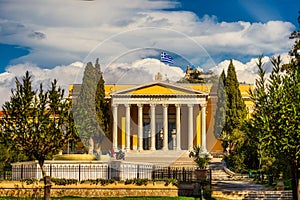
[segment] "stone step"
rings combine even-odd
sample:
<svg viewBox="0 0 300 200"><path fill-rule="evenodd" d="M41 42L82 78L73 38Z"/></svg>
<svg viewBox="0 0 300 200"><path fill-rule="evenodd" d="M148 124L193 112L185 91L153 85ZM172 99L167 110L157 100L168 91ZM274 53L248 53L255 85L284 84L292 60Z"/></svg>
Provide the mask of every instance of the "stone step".
<svg viewBox="0 0 300 200"><path fill-rule="evenodd" d="M233 178L230 175L225 172L224 167L221 161L221 159L212 159L212 161L209 166L209 167L212 171L212 180L215 181L226 180L230 180Z"/></svg>
<svg viewBox="0 0 300 200"><path fill-rule="evenodd" d="M228 191L213 191L212 196L217 199L228 199L245 200L262 200L260 199L269 200L288 199L292 199L292 192L290 191L261 191L258 187L256 192L252 190L250 191L246 189L247 190L239 191L232 191L234 190Z"/></svg>
<svg viewBox="0 0 300 200"><path fill-rule="evenodd" d="M142 151L140 152L132 150L131 151L125 153L125 161L131 162L142 163L146 163L158 165L162 165L174 167L181 167L192 168L196 167L196 166L192 158L189 158L189 151L185 150L178 151L168 150L170 151L157 150L153 151L149 150ZM221 158L212 158L211 162L208 167L212 170L212 179L215 180L230 180L230 177L224 170Z"/></svg>
<svg viewBox="0 0 300 200"><path fill-rule="evenodd" d="M195 164L192 159L188 156L189 152L186 150L175 151L171 150L164 151L162 150L154 150L156 151L147 150L139 152L137 151L131 150L131 151L125 153L125 160L129 162L146 163L160 165L165 165L173 167L195 167Z"/></svg>

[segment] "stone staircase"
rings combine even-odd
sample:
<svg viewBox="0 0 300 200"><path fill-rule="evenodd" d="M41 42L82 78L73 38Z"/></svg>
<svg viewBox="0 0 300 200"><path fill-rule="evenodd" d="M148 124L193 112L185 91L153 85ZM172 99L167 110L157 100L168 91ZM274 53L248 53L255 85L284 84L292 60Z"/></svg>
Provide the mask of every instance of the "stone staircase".
<svg viewBox="0 0 300 200"><path fill-rule="evenodd" d="M262 185L251 183L250 179L241 175L235 174L228 169L223 166L221 159L217 158L213 158L209 166L212 171L213 191L212 195L215 199L226 200L258 200L262 199L267 200L292 199L292 191L275 191Z"/></svg>
<svg viewBox="0 0 300 200"><path fill-rule="evenodd" d="M161 150L151 151L144 151L140 152L131 150L130 152L126 152L125 161L130 162L134 162L147 164L147 163L151 164L164 165L174 167L184 167L189 168L196 167L196 166L192 158L189 158L189 151L185 150L177 151L165 151ZM220 180L232 180L232 175L224 170L224 168L220 158L212 158L211 162L208 167L212 170L212 179L217 181Z"/></svg>
<svg viewBox="0 0 300 200"><path fill-rule="evenodd" d="M271 200L291 200L292 198L292 191L258 191L260 190L254 191L245 190L243 191L232 191L230 192L226 191L227 192L219 191L213 191L212 193L212 197L216 199L225 200Z"/></svg>
<svg viewBox="0 0 300 200"><path fill-rule="evenodd" d="M194 163L192 159L188 157L189 152L187 150L173 151L165 151L161 150L151 151L150 150L141 152L135 151L126 152L125 161L131 162L135 162L147 164L147 163L152 164L161 165L165 165L173 167L195 167Z"/></svg>
<svg viewBox="0 0 300 200"><path fill-rule="evenodd" d="M257 199L272 200L284 199L288 200L292 199L292 192L290 191L259 191L255 192L249 192L249 193L245 195L244 199L247 200L259 200Z"/></svg>
<svg viewBox="0 0 300 200"><path fill-rule="evenodd" d="M241 199L253 200L264 199L269 200L288 199L292 199L292 195L291 191L270 191L262 185L253 184L246 179L238 176L231 172L223 166L221 158L212 158L209 167L212 171L213 192L212 195L215 199L220 199L224 200L228 199L243 200ZM187 168L196 167L194 163L192 158L189 158L189 151L185 150L177 151L164 151L160 150L152 151L144 151L140 152L131 150L130 152L126 152L125 162L134 162L138 163L162 165L174 167L185 167Z"/></svg>
<svg viewBox="0 0 300 200"><path fill-rule="evenodd" d="M226 173L225 169L224 171L224 167L221 161L221 158L214 158L211 160L211 164L210 162L209 167L212 171L212 181L217 181L232 180L233 175L228 173Z"/></svg>

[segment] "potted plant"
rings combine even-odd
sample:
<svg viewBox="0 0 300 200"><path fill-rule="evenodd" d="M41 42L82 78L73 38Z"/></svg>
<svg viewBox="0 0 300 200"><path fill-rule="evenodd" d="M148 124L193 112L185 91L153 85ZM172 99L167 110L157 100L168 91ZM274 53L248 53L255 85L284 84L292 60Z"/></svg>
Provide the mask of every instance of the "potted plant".
<svg viewBox="0 0 300 200"><path fill-rule="evenodd" d="M190 151L189 156L191 159L192 157L194 161L197 166L197 169L195 169L195 175L197 180L199 181L203 181L207 179L207 174L208 170L206 168L208 165L211 159L208 153L204 153L201 147L202 146L196 145L198 146L194 146L192 151Z"/></svg>

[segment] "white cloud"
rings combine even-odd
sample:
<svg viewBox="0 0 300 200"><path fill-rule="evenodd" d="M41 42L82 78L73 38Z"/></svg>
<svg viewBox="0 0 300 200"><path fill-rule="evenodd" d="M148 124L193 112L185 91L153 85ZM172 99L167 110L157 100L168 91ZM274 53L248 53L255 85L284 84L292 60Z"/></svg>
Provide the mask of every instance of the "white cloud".
<svg viewBox="0 0 300 200"><path fill-rule="evenodd" d="M9 99L11 93L10 90L15 87L15 80L16 76L20 80L25 75L25 71L29 71L32 76L33 87L37 89L40 83L43 83L44 88L48 88L53 79L57 79L60 86L65 89L65 94L67 97L70 84L81 83L84 70L85 64L81 62L74 62L69 65L57 66L52 69L43 69L33 64L20 64L9 67L6 72L0 74L0 106ZM131 63L119 62L112 63L105 67L101 66L106 84L142 84L154 81L158 72L162 74L164 80L168 80L171 82L175 82L179 80L184 76L184 72L180 67L171 65L171 66L165 64L156 59L150 58L146 58L141 60L137 60ZM257 59L251 59L249 62L243 63L237 60L233 60L239 82L245 82L253 85L257 76L257 67L256 65ZM230 62L229 60L224 60L211 69L215 74L220 75L223 69L224 69L226 73ZM263 58L264 68L266 72L268 76L273 68L269 57L265 56ZM282 54L281 57L284 63L288 63L290 58L289 58L288 54Z"/></svg>
<svg viewBox="0 0 300 200"><path fill-rule="evenodd" d="M10 90L15 88L15 78L22 79L26 71L29 71L32 77L33 88L38 89L40 83L43 83L44 90L45 89L49 88L51 83L55 79L57 79L58 85L65 89L65 96L68 95L69 86L74 83L81 83L83 75L85 64L80 62L76 62L69 65L61 66L57 66L52 69L43 69L33 64L20 64L8 67L7 72L0 74L0 105L9 100L11 94ZM170 66L160 62L159 60L147 58L148 59L138 60L132 63L113 63L104 69L102 69L105 81L108 84L139 84L154 81L156 75L159 71L163 76L163 80L169 79L171 81L178 81L184 74L181 68L174 66Z"/></svg>
<svg viewBox="0 0 300 200"><path fill-rule="evenodd" d="M56 78L58 82L58 85L62 87L65 91L65 96L68 96L68 91L70 84L74 83L77 77L81 78L83 73L84 69L83 63L79 62L76 62L66 66L58 66L52 69L43 69L33 64L28 63L24 64L20 64L8 67L6 72L0 74L0 105L9 100L11 93L11 89L15 89L15 82L17 77L19 81L23 79L22 78L25 74L26 71L29 71L32 78L33 88L38 89L41 82L43 84L43 88L46 89L50 87L51 82Z"/></svg>
<svg viewBox="0 0 300 200"><path fill-rule="evenodd" d="M5 73L0 74L0 88L1 96L0 103L8 99L10 88L14 87L14 77L22 77L27 69L32 72L35 83L44 82L49 85L50 80L57 78L62 86L67 89L69 84L81 81L84 64L100 57L101 68L104 70L106 82L117 83L129 82L140 83L153 80L155 74L159 71L171 80L176 79L183 74L181 69L186 67L175 63L178 67L171 68L152 58L159 58L159 52L165 50L195 66L199 66L205 70L211 69L217 73L229 64L228 61L224 61L224 55L234 60L240 81L254 82L256 70L255 59L250 59L263 54L269 56L275 54L281 54L288 51L292 45L292 41L288 41L288 36L295 28L291 23L280 21L270 21L266 23L253 23L240 21L236 22L218 22L217 17L205 15L199 18L195 13L184 11L165 11L175 7L179 4L173 1L124 0L121 4L119 0L101 1L92 1L54 0L50 1L28 0L22 0L0 1L0 43L11 44L28 47L30 53L13 61L11 66L7 68ZM244 61L236 61L242 57Z"/></svg>
<svg viewBox="0 0 300 200"><path fill-rule="evenodd" d="M264 23L234 22L218 22L215 16L204 16L200 18L191 12L183 11L165 11L161 9L173 8L177 6L176 2L168 1L132 0L124 1L112 0L108 3L104 1L75 1L67 0L62 2L57 0L49 1L26 0L21 2L14 0L0 3L0 23L1 27L0 34L0 43L13 44L29 47L31 49L30 54L15 60L13 64L29 62L34 63L44 68L51 68L60 64L67 64L78 60L85 62L90 53L99 46L96 57L100 57L104 64L109 63L111 59L136 48L147 47L160 48L174 52L179 52L190 60L196 66L203 63L204 50L218 63L223 54L249 58L262 54L266 55L287 52L292 43L288 39L289 34L295 28L290 22L274 21ZM144 27L152 27L152 29L141 29ZM191 45L192 41L198 45ZM135 59L125 61L133 62ZM156 28L157 32L152 30Z"/></svg>
<svg viewBox="0 0 300 200"><path fill-rule="evenodd" d="M104 72L104 76L106 83L111 84L141 84L154 81L156 76L158 72L163 76L163 80L168 80L172 82L176 82L185 75L182 69L176 66L170 66L163 63L156 59L147 58L142 60L138 60L132 63L114 63L107 67Z"/></svg>
<svg viewBox="0 0 300 200"><path fill-rule="evenodd" d="M251 84L254 84L256 79L259 77L257 75L258 71L257 65L256 63L258 62L257 58L252 58L249 62L245 63L233 59L233 64L235 67L236 72L239 82L243 82ZM221 62L216 66L212 68L211 67L211 71L219 75L221 74L223 70L227 73L227 70L230 63L230 60L225 60ZM270 74L272 70L273 66L270 60L270 57L266 56L265 55L262 59L263 65L264 70L266 71L267 78ZM281 59L282 59L282 63L289 63L290 58L288 54L286 53L285 53L280 55ZM277 58L278 55L273 56Z"/></svg>

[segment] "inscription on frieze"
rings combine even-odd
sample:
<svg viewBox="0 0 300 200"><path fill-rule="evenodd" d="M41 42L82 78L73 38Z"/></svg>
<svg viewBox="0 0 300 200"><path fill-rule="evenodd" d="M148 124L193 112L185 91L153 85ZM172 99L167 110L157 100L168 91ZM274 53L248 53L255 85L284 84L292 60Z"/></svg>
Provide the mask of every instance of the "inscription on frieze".
<svg viewBox="0 0 300 200"><path fill-rule="evenodd" d="M149 101L155 103L162 102L164 101L164 102L169 100L169 98L157 97L150 97L149 99L151 100Z"/></svg>

